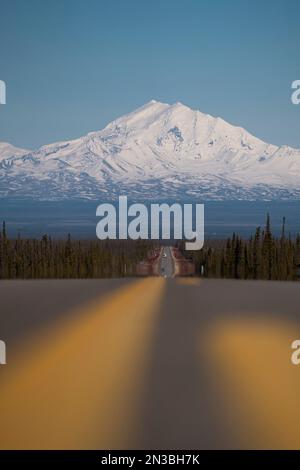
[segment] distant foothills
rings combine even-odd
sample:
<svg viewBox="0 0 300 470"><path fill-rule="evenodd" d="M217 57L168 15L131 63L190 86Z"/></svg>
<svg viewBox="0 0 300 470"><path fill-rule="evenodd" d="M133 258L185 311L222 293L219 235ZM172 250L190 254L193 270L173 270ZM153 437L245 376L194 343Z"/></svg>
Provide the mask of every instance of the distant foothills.
<svg viewBox="0 0 300 470"><path fill-rule="evenodd" d="M102 130L90 133L77 139L46 145L34 151L17 148L8 143L0 142L0 198L10 198L52 201L81 199L86 200L112 199L124 194L135 199L154 199L171 198L179 200L196 197L202 201L217 200L287 200L300 198L300 150L285 146L280 147L261 141L242 128L234 126L221 119L191 109L180 103L170 105L153 100L136 110L110 123Z"/></svg>

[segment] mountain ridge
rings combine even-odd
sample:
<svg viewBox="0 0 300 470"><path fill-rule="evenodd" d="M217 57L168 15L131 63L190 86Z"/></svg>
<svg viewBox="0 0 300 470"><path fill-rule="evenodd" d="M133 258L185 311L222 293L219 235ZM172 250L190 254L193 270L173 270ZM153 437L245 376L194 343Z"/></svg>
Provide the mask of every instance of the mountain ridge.
<svg viewBox="0 0 300 470"><path fill-rule="evenodd" d="M101 130L90 132L86 135L76 139L45 145L32 152L0 143L0 197L24 197L44 199L64 199L81 198L96 199L102 196L116 197L120 192L140 198L162 197L183 198L197 196L208 200L231 199L253 199L300 198L300 150L287 146L278 146L264 142L242 128L228 123L224 120L192 109L178 102L171 105L152 100L134 111L114 120Z"/></svg>

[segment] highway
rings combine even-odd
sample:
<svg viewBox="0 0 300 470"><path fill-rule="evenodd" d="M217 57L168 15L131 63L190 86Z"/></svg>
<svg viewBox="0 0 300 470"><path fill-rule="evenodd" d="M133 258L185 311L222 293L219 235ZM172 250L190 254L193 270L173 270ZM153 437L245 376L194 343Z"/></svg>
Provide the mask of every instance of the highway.
<svg viewBox="0 0 300 470"><path fill-rule="evenodd" d="M258 281L205 280L193 278L173 278L173 265L169 249L165 248L162 253L160 276L151 278L114 280L28 281L1 281L0 339L7 343L7 364L0 367L0 448L5 449L118 449L129 449L300 448L300 409L299 405L300 367L291 363L291 342L300 338L299 283Z"/></svg>
<svg viewBox="0 0 300 470"><path fill-rule="evenodd" d="M175 272L174 266L174 262L172 256L170 247L163 247L162 250L159 263L159 274L162 276L169 278L173 277Z"/></svg>

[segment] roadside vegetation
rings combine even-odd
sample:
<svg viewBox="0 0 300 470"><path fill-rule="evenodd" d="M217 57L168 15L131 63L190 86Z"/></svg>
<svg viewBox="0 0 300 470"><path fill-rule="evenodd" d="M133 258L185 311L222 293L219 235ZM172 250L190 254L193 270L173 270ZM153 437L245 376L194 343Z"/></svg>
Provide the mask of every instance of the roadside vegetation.
<svg viewBox="0 0 300 470"><path fill-rule="evenodd" d="M146 240L73 240L70 235L64 240L53 239L46 235L39 239L8 238L7 231L4 223L0 233L0 279L31 279L102 278L123 277L156 274L154 267L160 250L157 242ZM248 239L243 239L236 234L226 240L216 240L206 241L202 250L196 251L184 251L184 243L177 243L178 247L185 260L193 269L186 270L180 275L198 275L209 278L258 279L271 280L300 280L300 234L295 239L285 233L285 220L283 220L281 235L276 238L272 233L270 219L268 215L265 228L258 227L253 235Z"/></svg>
<svg viewBox="0 0 300 470"><path fill-rule="evenodd" d="M41 239L23 239L19 237L11 240L7 235L4 222L0 238L0 279L35 279L58 278L103 278L133 276L137 275L137 266L139 262L146 258L152 247L151 242L139 240L135 241L129 240L73 240L70 236L65 240L55 240L45 234Z"/></svg>
<svg viewBox="0 0 300 470"><path fill-rule="evenodd" d="M183 250L185 257L192 260L195 264L196 275L203 275L204 277L215 278L252 279L277 280L295 280L300 279L300 235L293 240L290 235L286 236L285 229L285 218L283 220L281 236L277 237L273 236L271 228L270 219L268 214L265 228L258 227L253 235L247 240L241 238L235 234L228 240L211 241L206 242L202 250L191 252Z"/></svg>

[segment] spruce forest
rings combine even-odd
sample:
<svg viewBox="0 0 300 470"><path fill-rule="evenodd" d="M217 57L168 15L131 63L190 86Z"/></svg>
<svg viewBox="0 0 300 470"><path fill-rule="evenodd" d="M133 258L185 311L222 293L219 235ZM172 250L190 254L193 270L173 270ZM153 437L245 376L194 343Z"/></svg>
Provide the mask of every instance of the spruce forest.
<svg viewBox="0 0 300 470"><path fill-rule="evenodd" d="M271 228L270 218L268 214L265 228L258 227L253 235L247 241L234 234L229 240L212 241L205 244L203 249L198 252L184 252L185 256L193 261L196 267L196 273L210 278L219 278L277 280L296 280L300 278L300 236L293 238L285 233L285 219L283 219L281 236L277 237L273 236Z"/></svg>
<svg viewBox="0 0 300 470"><path fill-rule="evenodd" d="M0 237L0 279L30 279L63 278L106 278L132 276L136 275L136 267L138 262L146 258L150 247L148 242L140 240L136 241L126 240L119 241L115 240L72 240L70 235L64 240L53 240L45 234L41 239L22 239L20 236L14 240L7 237L5 223L3 223L3 228Z"/></svg>
<svg viewBox="0 0 300 470"><path fill-rule="evenodd" d="M103 278L136 276L138 263L146 259L157 245L149 240L73 240L70 235L64 240L57 240L45 235L40 239L24 239L19 236L15 239L7 237L5 222L0 235L0 279L92 278ZM202 250L196 251L185 251L183 242L177 244L183 255L194 263L196 276L212 278L255 279L272 280L300 280L300 234L295 239L285 233L285 222L284 218L280 237L273 236L271 228L270 218L268 215L265 228L258 227L253 235L248 239L243 239L236 234L226 240L214 240L206 241Z"/></svg>

